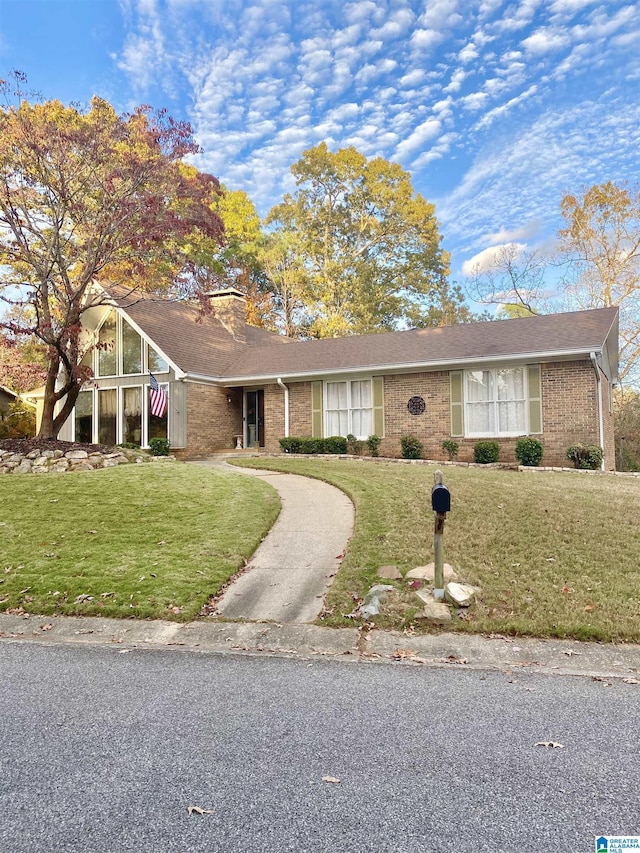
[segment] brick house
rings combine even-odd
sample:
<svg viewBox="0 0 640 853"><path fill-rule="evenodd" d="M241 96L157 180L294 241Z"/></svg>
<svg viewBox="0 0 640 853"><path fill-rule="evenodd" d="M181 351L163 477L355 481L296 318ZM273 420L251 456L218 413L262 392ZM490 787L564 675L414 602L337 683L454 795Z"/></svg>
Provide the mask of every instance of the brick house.
<svg viewBox="0 0 640 853"><path fill-rule="evenodd" d="M617 382L618 314L615 308L322 340L295 341L246 324L244 296L233 288L210 295L211 311L203 315L198 306L147 298L94 307L85 314L86 335L98 347L87 353L96 378L81 393L74 413L61 430L60 439L108 443L133 442L146 446L152 436L168 437L173 450L186 459L241 446L279 452L279 438L288 435L380 435L382 456L400 456L400 436L410 434L420 438L427 458L442 458L442 439L453 438L460 444L459 460L472 460L474 443L483 437L500 441L502 461L514 461L515 442L522 434L538 437L544 445L544 465L566 465L565 448L577 442L601 445L605 453L604 468L615 467L611 388ZM149 412L149 372L168 394L168 411L159 419Z"/></svg>

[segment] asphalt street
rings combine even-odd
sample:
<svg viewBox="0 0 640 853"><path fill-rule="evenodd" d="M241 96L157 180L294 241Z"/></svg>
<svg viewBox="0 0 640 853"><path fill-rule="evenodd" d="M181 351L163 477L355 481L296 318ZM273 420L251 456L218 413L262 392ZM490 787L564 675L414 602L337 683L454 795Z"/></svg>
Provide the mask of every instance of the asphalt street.
<svg viewBox="0 0 640 853"><path fill-rule="evenodd" d="M4 853L121 853L333 851L457 851L557 851L565 853L594 850L595 835L640 834L639 687L616 679L541 675L528 671L489 671L315 659L291 659L179 649L134 649L111 646L49 645L5 639L0 645L0 849ZM188 814L191 805L213 813ZM535 745L540 741L562 744L563 748Z"/></svg>

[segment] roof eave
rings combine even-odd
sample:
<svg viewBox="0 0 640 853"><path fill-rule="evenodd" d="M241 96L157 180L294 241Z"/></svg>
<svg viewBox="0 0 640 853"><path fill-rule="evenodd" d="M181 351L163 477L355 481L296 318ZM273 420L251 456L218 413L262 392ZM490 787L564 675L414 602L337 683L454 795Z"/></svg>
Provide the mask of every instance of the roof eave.
<svg viewBox="0 0 640 853"><path fill-rule="evenodd" d="M591 352L602 353L603 347L602 343L577 349L529 352L525 353L478 356L425 362L387 363L331 368L321 370L315 369L289 372L283 369L273 373L242 376L223 376L217 381L226 386L252 384L268 381L276 382L278 378L286 377L288 380L305 379L316 376L334 376L354 374L373 373L408 372L416 370L430 370L453 369L467 367L472 364L505 363L558 360L579 357L589 358Z"/></svg>

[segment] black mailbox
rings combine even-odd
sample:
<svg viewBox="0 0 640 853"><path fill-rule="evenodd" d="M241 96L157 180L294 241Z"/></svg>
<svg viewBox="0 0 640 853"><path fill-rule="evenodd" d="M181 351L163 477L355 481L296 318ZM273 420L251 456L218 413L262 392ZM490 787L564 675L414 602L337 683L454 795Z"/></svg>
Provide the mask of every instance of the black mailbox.
<svg viewBox="0 0 640 853"><path fill-rule="evenodd" d="M451 499L449 489L443 484L435 484L432 488L432 508L435 513L445 513L450 511Z"/></svg>

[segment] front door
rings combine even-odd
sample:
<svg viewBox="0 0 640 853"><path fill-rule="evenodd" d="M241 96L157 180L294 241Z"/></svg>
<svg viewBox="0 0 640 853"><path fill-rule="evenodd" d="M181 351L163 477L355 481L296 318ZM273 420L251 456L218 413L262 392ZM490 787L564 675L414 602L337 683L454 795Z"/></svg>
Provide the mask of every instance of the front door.
<svg viewBox="0 0 640 853"><path fill-rule="evenodd" d="M247 391L246 396L246 423L247 427L246 444L247 447L265 447L264 424L264 390L258 390L256 391Z"/></svg>

